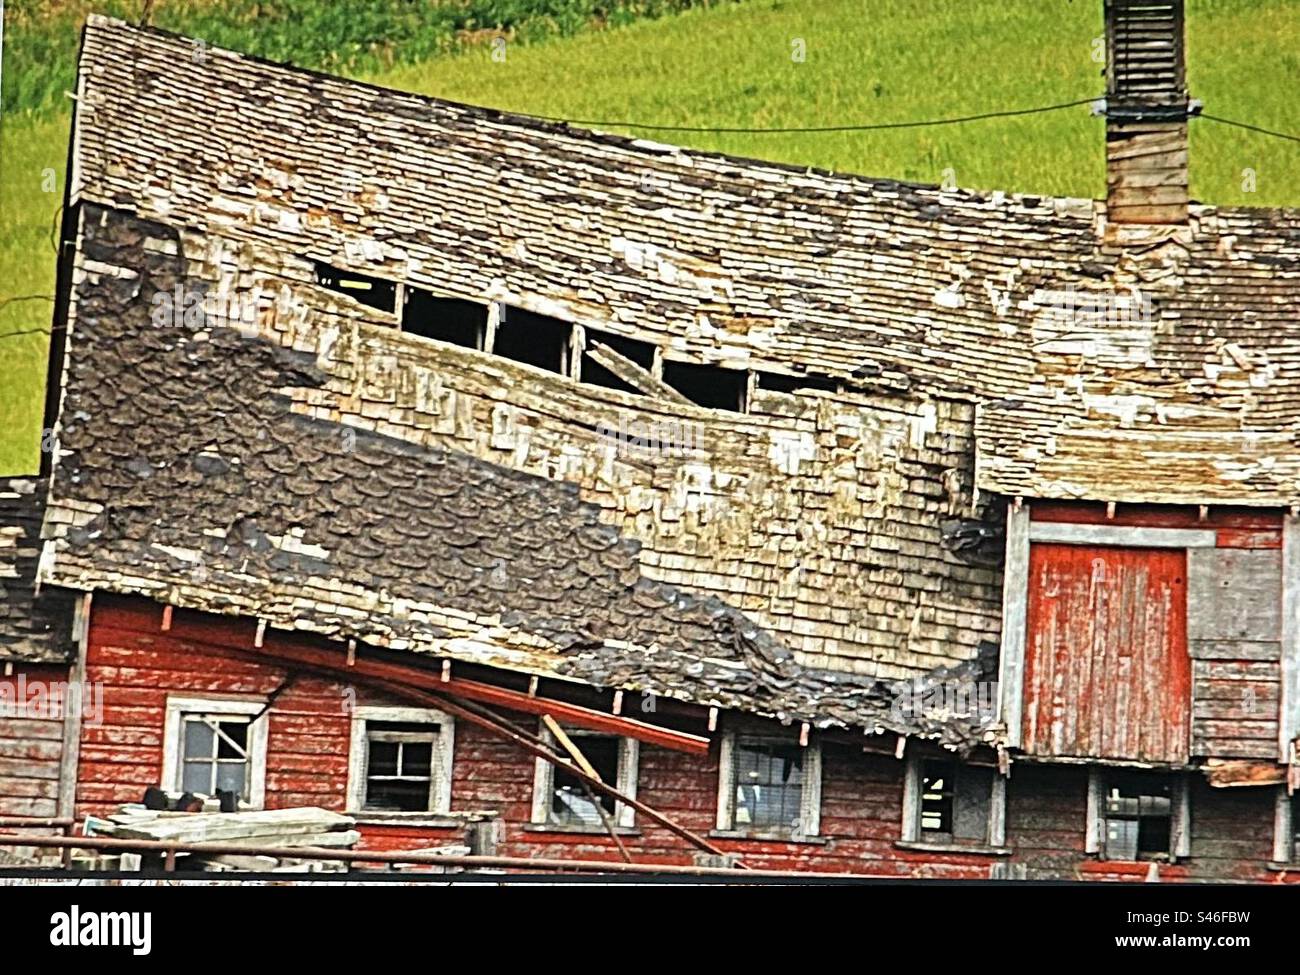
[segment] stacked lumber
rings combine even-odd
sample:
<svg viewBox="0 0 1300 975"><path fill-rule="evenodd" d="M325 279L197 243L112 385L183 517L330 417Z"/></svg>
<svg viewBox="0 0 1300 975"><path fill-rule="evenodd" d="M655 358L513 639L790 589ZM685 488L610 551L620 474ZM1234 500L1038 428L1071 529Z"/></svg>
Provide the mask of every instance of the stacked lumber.
<svg viewBox="0 0 1300 975"><path fill-rule="evenodd" d="M345 869L342 861L309 860L270 854L258 851L302 847L352 850L361 837L352 818L317 807L229 812L209 811L185 812L149 809L141 804L128 804L105 818L89 817L86 821L86 835L176 843L182 845L208 843L234 848L224 853L182 854L187 869L217 870L304 871Z"/></svg>

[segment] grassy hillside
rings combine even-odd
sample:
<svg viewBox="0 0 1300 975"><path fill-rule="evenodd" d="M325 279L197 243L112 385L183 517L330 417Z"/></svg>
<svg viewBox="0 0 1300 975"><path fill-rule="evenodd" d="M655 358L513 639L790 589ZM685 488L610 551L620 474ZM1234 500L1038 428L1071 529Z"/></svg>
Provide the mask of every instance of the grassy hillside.
<svg viewBox="0 0 1300 975"><path fill-rule="evenodd" d="M934 118L1068 101L1100 94L1104 83L1092 52L1102 29L1100 0L972 0L950 5L924 0L745 0L651 20L631 20L634 11L667 8L657 4L585 4L579 23L533 23L534 44L509 43L505 62L495 61L481 45L434 57L483 37L476 26L457 27L439 47L404 20L388 42L380 25L332 24L329 44L316 45L293 59L398 88L520 111L582 119L630 120L678 125L799 126ZM1103 193L1102 122L1078 108L1048 114L932 128L866 133L779 134L639 133L655 140L873 175L1040 193L1098 196ZM1189 86L1210 112L1277 130L1300 133L1300 0L1189 0ZM48 236L62 190L67 114L33 83L28 98L37 110L6 116L0 130L0 299L52 292L53 254ZM1196 198L1221 204L1300 205L1300 145L1199 120L1192 127L1192 192ZM38 299L0 304L0 472L29 469L36 461L45 335L4 337L4 333L48 326L50 305ZM431 7L506 11L544 6L544 0L451 0ZM323 0L270 3L230 0L225 10L274 13ZM608 20L628 21L617 29L558 35ZM11 26L6 27L5 85L13 69ZM276 50L264 39L229 46L266 53ZM1255 173L1255 191L1243 191L1244 171ZM592 12L613 6L623 9L617 19ZM212 4L189 4L196 17ZM57 192L41 192L52 174Z"/></svg>

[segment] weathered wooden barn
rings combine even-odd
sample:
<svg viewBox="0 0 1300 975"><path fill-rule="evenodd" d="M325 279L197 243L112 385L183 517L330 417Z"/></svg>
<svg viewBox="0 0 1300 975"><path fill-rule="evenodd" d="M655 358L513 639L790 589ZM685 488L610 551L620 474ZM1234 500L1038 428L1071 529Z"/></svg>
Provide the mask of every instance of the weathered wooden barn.
<svg viewBox="0 0 1300 975"><path fill-rule="evenodd" d="M84 32L62 236L44 470L0 490L0 651L9 683L62 679L102 690L101 706L0 719L0 817L100 814L152 787L238 791L250 806L317 805L355 815L368 848L407 851L470 835L475 850L525 858L584 858L938 878L1282 881L1294 876L1300 599L1300 211L1201 206L1188 200L1182 1L1108 0L1107 201L951 190L730 158L385 90L257 60L150 29L93 17Z"/></svg>

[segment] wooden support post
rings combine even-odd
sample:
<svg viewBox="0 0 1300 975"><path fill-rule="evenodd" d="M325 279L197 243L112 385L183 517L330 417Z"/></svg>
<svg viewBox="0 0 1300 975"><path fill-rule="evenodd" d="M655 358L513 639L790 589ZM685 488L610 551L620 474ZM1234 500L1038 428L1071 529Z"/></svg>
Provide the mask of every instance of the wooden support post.
<svg viewBox="0 0 1300 975"><path fill-rule="evenodd" d="M1007 512L1007 522L999 683L1000 687L998 714L1005 726L1006 744L1011 747L1020 747L1023 698L1023 674L1026 640L1030 542L1030 510L1017 499Z"/></svg>
<svg viewBox="0 0 1300 975"><path fill-rule="evenodd" d="M1281 673L1279 710L1278 753L1279 761L1291 763L1293 759L1293 742L1300 733L1300 717L1296 714L1300 707L1300 519L1293 513L1283 517L1282 555Z"/></svg>

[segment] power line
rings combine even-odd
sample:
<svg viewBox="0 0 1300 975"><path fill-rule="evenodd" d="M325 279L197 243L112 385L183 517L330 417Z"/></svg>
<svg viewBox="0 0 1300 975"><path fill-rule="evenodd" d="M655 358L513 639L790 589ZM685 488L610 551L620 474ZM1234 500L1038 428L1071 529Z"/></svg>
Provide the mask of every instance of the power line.
<svg viewBox="0 0 1300 975"><path fill-rule="evenodd" d="M1096 98L1085 99L1024 109L999 110L963 116L911 121L879 123L858 123L822 126L757 127L710 126L643 123L619 120L574 119L550 116L529 116L547 122L587 127L629 128L656 131L741 134L819 133L869 131L913 128L967 123L981 120L1038 114L1095 103Z"/></svg>
<svg viewBox="0 0 1300 975"><path fill-rule="evenodd" d="M1267 129L1258 126L1213 115L1201 113L1198 117L1223 124L1286 140L1300 143L1300 136Z"/></svg>

